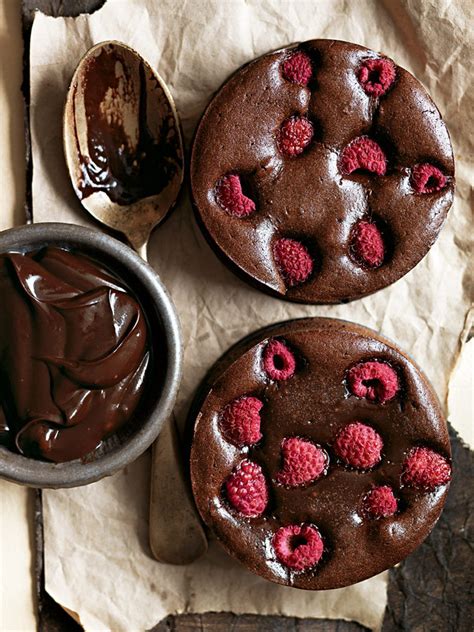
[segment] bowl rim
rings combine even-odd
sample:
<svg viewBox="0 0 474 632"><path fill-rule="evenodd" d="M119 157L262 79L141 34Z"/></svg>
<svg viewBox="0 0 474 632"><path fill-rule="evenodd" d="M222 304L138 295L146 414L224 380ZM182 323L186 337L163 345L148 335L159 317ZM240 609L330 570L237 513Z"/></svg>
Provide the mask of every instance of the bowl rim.
<svg viewBox="0 0 474 632"><path fill-rule="evenodd" d="M34 459L15 453L4 446L0 446L0 478L31 487L50 488L65 488L86 485L113 474L139 457L153 442L172 413L181 380L183 355L181 329L176 309L168 292L156 271L128 246L98 229L88 228L73 224L51 222L30 224L10 229L0 232L0 253L49 245L80 247L97 250L118 263L140 279L147 294L157 309L162 322L168 354L161 395L152 406L142 427L133 435L125 440L123 444L95 460L88 462L77 460L58 464Z"/></svg>

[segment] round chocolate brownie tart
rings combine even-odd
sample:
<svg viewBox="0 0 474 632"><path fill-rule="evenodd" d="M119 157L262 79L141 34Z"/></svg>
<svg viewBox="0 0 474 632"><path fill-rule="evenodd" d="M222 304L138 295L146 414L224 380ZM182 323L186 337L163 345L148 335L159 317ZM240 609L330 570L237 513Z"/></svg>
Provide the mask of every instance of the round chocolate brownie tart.
<svg viewBox="0 0 474 632"><path fill-rule="evenodd" d="M450 447L446 422L432 388L413 362L400 350L372 331L341 320L315 318L292 321L268 328L237 344L218 362L202 386L191 415L194 427L191 455L191 477L196 503L203 519L227 551L254 572L275 582L305 589L326 589L342 587L366 579L399 562L425 539L441 513L451 476Z"/></svg>
<svg viewBox="0 0 474 632"><path fill-rule="evenodd" d="M375 292L402 277L422 259L437 237L454 197L454 159L448 131L435 105L419 81L388 58L366 48L341 41L313 40L262 56L238 70L217 93L203 115L195 137L191 162L191 186L198 220L210 244L231 268L261 289L293 301L309 303L342 303Z"/></svg>

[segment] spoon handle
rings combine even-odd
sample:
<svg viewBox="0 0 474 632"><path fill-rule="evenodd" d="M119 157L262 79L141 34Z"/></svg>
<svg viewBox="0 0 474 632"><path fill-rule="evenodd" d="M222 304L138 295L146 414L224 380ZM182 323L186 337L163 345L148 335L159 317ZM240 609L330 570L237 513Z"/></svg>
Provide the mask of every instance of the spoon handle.
<svg viewBox="0 0 474 632"><path fill-rule="evenodd" d="M149 537L152 553L159 562L179 565L189 564L204 554L207 549L207 539L191 495L182 460L182 452L174 414L164 425L153 445L152 458L149 527ZM147 262L147 242L140 244L134 244L135 250Z"/></svg>
<svg viewBox="0 0 474 632"><path fill-rule="evenodd" d="M158 561L171 564L189 564L204 554L207 549L207 539L190 495L182 461L178 433L173 415L165 424L153 447L150 502L150 544L152 552Z"/></svg>
<svg viewBox="0 0 474 632"><path fill-rule="evenodd" d="M148 262L148 241L144 241L146 242L138 246L134 246L134 248L139 256L146 262Z"/></svg>

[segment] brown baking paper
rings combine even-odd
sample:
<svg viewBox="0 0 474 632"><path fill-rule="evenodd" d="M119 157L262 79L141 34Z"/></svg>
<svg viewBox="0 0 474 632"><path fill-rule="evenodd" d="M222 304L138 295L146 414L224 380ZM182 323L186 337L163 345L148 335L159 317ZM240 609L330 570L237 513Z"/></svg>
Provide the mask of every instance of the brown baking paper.
<svg viewBox="0 0 474 632"><path fill-rule="evenodd" d="M229 346L254 329L285 319L313 315L343 317L373 328L398 342L423 368L444 402L450 373L457 355L469 301L467 271L469 251L469 154L468 89L472 42L468 22L468 3L403 1L248 1L110 0L94 15L59 19L36 16L31 38L31 99L33 166L33 208L35 221L63 221L90 224L71 187L63 158L61 135L62 110L68 84L78 61L90 46L106 39L118 39L133 47L160 72L172 91L181 114L188 144L198 118L213 92L237 67L258 55L298 40L324 37L350 40L388 54L423 81L442 111L452 135L457 157L457 197L441 237L424 260L409 274L389 288L351 304L328 307L292 305L257 292L236 278L218 261L197 229L187 197L151 239L148 256L170 291L181 318L185 348L184 376L176 410L182 424L192 394L208 368ZM159 564L151 558L148 541L149 454L117 475L84 488L44 492L46 586L53 599L77 614L87 630L145 630L169 613L216 611L350 619L377 630L386 604L386 573L346 589L313 593L277 586L252 575L231 559L213 542L205 558L185 568Z"/></svg>

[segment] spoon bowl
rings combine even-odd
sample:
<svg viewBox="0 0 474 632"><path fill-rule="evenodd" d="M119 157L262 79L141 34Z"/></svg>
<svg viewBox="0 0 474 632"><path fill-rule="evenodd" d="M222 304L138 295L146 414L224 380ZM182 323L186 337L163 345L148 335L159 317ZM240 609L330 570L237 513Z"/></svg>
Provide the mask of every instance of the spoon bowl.
<svg viewBox="0 0 474 632"><path fill-rule="evenodd" d="M175 204L184 179L184 152L179 120L170 92L161 78L134 50L116 41L106 41L91 48L79 63L71 82L67 97L64 116L64 143L66 159L73 186L84 208L103 224L123 234L143 259L147 259L147 242L152 231L166 216ZM188 564L203 554L207 548L207 540L192 498L182 459L183 452L173 416L162 427L153 449L150 501L150 544L152 552L159 561L175 564Z"/></svg>
<svg viewBox="0 0 474 632"><path fill-rule="evenodd" d="M68 91L64 113L63 130L66 161L74 189L84 208L101 223L123 234L137 251L143 255L151 232L167 215L175 204L184 179L184 150L179 118L170 92L163 80L137 52L120 42L106 41L92 47L80 61L74 74Z"/></svg>

